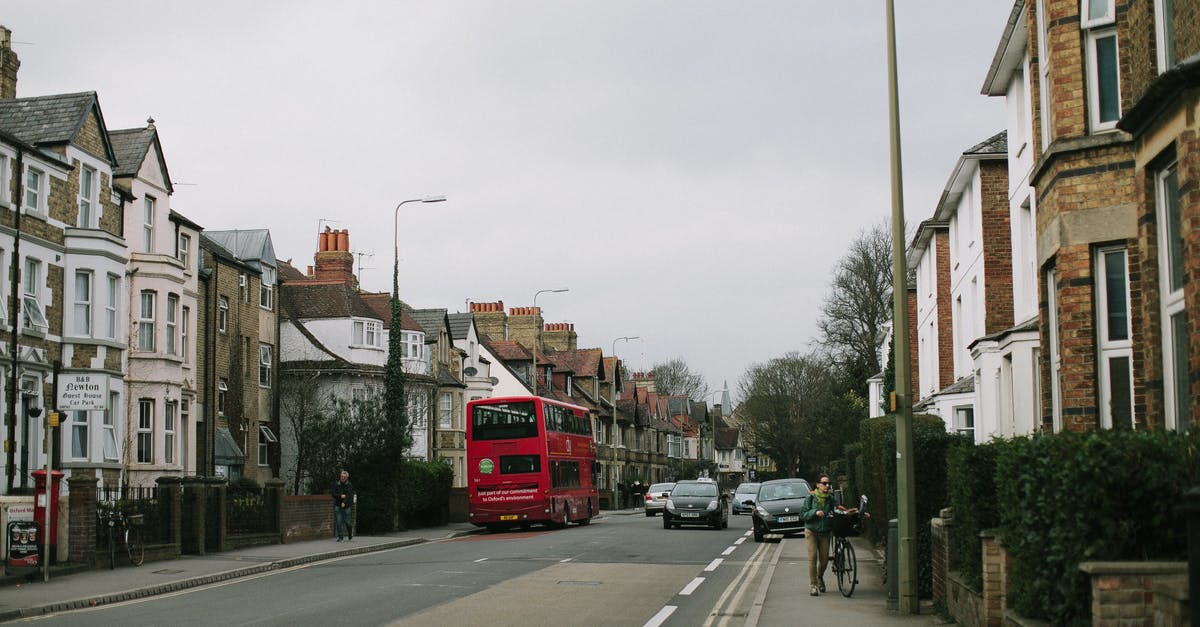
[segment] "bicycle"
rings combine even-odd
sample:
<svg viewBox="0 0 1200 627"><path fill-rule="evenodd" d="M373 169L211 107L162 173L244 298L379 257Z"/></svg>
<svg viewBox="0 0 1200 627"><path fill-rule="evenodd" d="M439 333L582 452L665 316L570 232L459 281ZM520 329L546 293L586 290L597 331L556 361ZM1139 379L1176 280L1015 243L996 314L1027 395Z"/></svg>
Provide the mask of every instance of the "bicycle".
<svg viewBox="0 0 1200 627"><path fill-rule="evenodd" d="M860 499L860 507L848 510L835 510L833 520L834 552L832 560L832 568L836 576L839 590L843 596L849 598L853 593L856 586L859 582L857 578L857 561L855 551L849 538L860 535L862 531L863 519L867 517L866 508L867 498L864 494Z"/></svg>
<svg viewBox="0 0 1200 627"><path fill-rule="evenodd" d="M118 510L111 510L101 516L103 523L107 525L108 549L110 560L110 569L115 569L116 559L117 540L118 536L126 551L130 562L133 566L139 566L143 564L145 555L145 547L141 535L141 529L144 519L143 514L131 514L127 515Z"/></svg>

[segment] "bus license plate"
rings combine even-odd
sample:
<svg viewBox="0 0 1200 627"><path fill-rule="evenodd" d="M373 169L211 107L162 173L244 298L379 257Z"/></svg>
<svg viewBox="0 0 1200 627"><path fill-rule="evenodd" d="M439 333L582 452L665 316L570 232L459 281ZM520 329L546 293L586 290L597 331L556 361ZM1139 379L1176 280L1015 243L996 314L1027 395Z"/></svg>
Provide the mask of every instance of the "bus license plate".
<svg viewBox="0 0 1200 627"><path fill-rule="evenodd" d="M504 515L500 516L500 521L504 521L517 520L519 516L515 515Z"/></svg>
<svg viewBox="0 0 1200 627"><path fill-rule="evenodd" d="M799 515L792 515L790 516L782 516L778 517L777 522L782 523L795 522L799 522Z"/></svg>
<svg viewBox="0 0 1200 627"><path fill-rule="evenodd" d="M682 514L681 512L681 517L688 518L699 518L700 514L697 512L683 512Z"/></svg>

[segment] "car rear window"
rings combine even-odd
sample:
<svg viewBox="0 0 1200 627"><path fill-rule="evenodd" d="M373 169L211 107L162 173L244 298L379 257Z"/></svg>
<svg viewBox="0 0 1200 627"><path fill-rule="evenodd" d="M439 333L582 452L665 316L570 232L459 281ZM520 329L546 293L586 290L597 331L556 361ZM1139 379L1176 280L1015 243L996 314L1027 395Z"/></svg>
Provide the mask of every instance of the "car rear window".
<svg viewBox="0 0 1200 627"><path fill-rule="evenodd" d="M760 484L756 483L746 483L738 486L735 492L738 494L756 494L759 490Z"/></svg>
<svg viewBox="0 0 1200 627"><path fill-rule="evenodd" d="M651 485L648 491L653 493L660 492L666 492L672 490L675 484L673 483L662 483Z"/></svg>
<svg viewBox="0 0 1200 627"><path fill-rule="evenodd" d="M714 497L718 495L717 487L715 483L691 483L687 484L677 484L672 492L673 497L678 497L697 496L701 497L710 496Z"/></svg>

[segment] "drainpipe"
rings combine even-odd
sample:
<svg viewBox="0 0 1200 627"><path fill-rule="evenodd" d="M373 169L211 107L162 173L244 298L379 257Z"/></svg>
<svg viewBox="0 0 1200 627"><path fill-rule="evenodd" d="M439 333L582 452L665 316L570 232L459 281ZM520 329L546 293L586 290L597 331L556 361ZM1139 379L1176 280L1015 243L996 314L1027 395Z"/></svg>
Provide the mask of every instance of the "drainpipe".
<svg viewBox="0 0 1200 627"><path fill-rule="evenodd" d="M19 393L18 372L19 359L18 348L20 291L21 268L20 263L21 221L22 216L21 203L24 187L23 152L18 150L15 170L18 183L14 186L12 202L15 209L15 233L10 270L11 274L10 323L10 354L11 358L10 377L10 393L7 398L6 431L5 439L7 487L5 494L13 494L15 472L15 450L16 400Z"/></svg>

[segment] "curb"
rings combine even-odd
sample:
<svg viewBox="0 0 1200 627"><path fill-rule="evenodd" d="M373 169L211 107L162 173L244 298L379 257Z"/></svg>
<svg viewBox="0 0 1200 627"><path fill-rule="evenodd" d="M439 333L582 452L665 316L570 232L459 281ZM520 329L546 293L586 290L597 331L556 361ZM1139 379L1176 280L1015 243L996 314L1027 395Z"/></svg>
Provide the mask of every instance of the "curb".
<svg viewBox="0 0 1200 627"><path fill-rule="evenodd" d="M219 582L293 567L308 563L387 550L476 534L478 530L466 530L449 533L437 539L413 538L368 545L289 558L259 565L231 570L142 588L81 598L26 608L13 609L0 612L0 623L61 612L83 609L149 597L207 585Z"/></svg>

